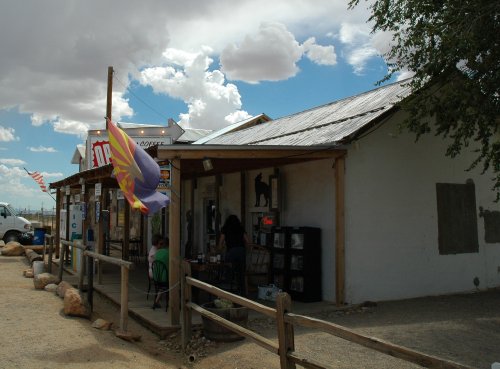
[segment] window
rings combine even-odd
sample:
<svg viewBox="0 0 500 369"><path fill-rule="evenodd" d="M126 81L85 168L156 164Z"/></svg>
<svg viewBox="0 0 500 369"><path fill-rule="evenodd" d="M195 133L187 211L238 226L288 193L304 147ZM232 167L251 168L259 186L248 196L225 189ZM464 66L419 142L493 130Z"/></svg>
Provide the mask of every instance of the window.
<svg viewBox="0 0 500 369"><path fill-rule="evenodd" d="M438 234L439 252L441 255L465 253L478 253L478 238L475 193L475 187L473 182L470 180L465 184L436 183L438 221Z"/></svg>

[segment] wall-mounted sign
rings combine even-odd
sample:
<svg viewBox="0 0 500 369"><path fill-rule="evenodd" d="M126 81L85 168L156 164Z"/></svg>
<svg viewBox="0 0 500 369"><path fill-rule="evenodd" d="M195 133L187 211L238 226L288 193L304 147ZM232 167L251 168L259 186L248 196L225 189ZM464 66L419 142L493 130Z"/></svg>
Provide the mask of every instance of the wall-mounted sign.
<svg viewBox="0 0 500 369"><path fill-rule="evenodd" d="M71 192L70 186L68 184L65 188L65 192L66 196L69 196Z"/></svg>
<svg viewBox="0 0 500 369"><path fill-rule="evenodd" d="M124 196L123 191L119 190L117 190L117 200L123 200L124 198Z"/></svg>
<svg viewBox="0 0 500 369"><path fill-rule="evenodd" d="M169 189L170 190L172 177L171 165L172 164L169 163L160 165L160 180L157 189L157 191L163 192Z"/></svg>
<svg viewBox="0 0 500 369"><path fill-rule="evenodd" d="M75 194L74 197L74 202L76 203L80 203L80 194Z"/></svg>
<svg viewBox="0 0 500 369"><path fill-rule="evenodd" d="M87 164L89 169L100 167L111 163L111 150L110 148L107 134L101 134L97 136L91 136L90 133L87 142L88 161ZM138 145L144 149L157 145L170 145L173 139L169 136L146 136L134 137L129 134L129 135Z"/></svg>
<svg viewBox="0 0 500 369"><path fill-rule="evenodd" d="M99 223L100 217L100 203L101 202L97 201L95 203L95 222L98 223Z"/></svg>
<svg viewBox="0 0 500 369"><path fill-rule="evenodd" d="M96 198L97 196L101 196L102 188L102 184L100 183L96 183L95 186L95 194Z"/></svg>

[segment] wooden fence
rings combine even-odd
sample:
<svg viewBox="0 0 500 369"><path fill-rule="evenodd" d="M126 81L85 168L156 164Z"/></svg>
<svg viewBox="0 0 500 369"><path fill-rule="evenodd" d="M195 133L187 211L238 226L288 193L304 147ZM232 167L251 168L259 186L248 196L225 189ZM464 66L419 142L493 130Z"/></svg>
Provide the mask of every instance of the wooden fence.
<svg viewBox="0 0 500 369"><path fill-rule="evenodd" d="M78 289L83 292L85 274L87 274L87 299L92 310L93 307L93 287L94 265L94 260L98 260L98 263L105 262L122 267L121 268L120 321L120 330L126 333L128 324L129 274L129 270L134 268L134 264L131 262L97 253L90 250L88 246L84 245L81 240L70 241L62 240L60 242L63 247L60 248L59 269L59 280L62 281L64 266L65 253L69 251L69 246L82 250L79 254L79 262L80 268L78 272ZM45 257L45 249L48 248L48 270L51 274L52 266L52 251L54 247L54 236L50 235L45 235L44 252Z"/></svg>
<svg viewBox="0 0 500 369"><path fill-rule="evenodd" d="M326 364L307 358L295 350L294 326L300 326L316 329L388 355L429 368L442 369L471 369L470 367L429 355L373 337L364 335L342 326L315 318L291 313L291 297L286 293L277 294L276 308L272 308L233 294L191 277L191 265L185 261L182 265L181 292L182 328L182 344L185 349L191 337L192 323L192 314L193 310L238 334L250 339L263 348L279 356L281 369L292 369L299 365L306 368L317 369L332 368ZM276 320L278 342L266 338L246 328L229 321L203 308L192 301L192 287L198 288L218 297L231 301L236 304L243 306L272 318Z"/></svg>

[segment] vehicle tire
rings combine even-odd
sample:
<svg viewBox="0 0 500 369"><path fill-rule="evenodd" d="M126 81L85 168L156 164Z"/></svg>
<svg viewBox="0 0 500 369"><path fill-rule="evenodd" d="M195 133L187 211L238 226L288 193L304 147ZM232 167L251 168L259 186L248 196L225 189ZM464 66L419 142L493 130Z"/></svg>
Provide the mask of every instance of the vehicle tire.
<svg viewBox="0 0 500 369"><path fill-rule="evenodd" d="M7 243L13 241L19 242L19 237L20 233L18 232L8 232L4 237L4 242Z"/></svg>

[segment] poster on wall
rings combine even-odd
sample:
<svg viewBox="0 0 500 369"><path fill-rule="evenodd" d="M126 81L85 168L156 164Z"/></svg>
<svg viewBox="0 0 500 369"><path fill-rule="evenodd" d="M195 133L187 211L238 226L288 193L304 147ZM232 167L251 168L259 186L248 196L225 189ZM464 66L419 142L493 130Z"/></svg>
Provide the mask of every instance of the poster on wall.
<svg viewBox="0 0 500 369"><path fill-rule="evenodd" d="M160 169L160 179L159 183L157 187L157 191L165 193L165 191L169 190L171 186L171 179L172 181L171 174L172 174L171 170L171 166L170 162L167 162L163 163L159 163Z"/></svg>
<svg viewBox="0 0 500 369"><path fill-rule="evenodd" d="M102 184L100 183L96 183L95 186L95 194L96 198L97 196L101 196L102 186Z"/></svg>
<svg viewBox="0 0 500 369"><path fill-rule="evenodd" d="M98 223L99 223L100 217L100 203L101 202L97 201L95 203L95 222Z"/></svg>

